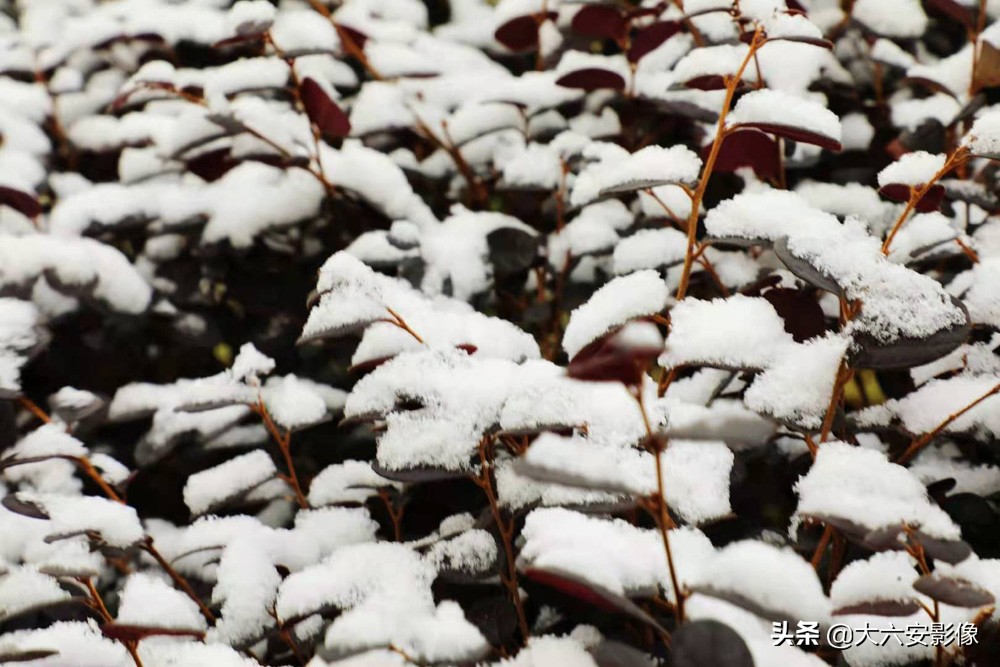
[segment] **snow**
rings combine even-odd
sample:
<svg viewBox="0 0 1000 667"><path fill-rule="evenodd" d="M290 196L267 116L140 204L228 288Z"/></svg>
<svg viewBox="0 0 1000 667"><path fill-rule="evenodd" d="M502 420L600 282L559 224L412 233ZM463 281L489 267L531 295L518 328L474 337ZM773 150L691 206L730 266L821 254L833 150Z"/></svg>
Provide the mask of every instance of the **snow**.
<svg viewBox="0 0 1000 667"><path fill-rule="evenodd" d="M255 658L248 657L225 645L181 642L154 638L142 641L139 645L139 654L144 666L153 667L173 667L177 665L188 667L255 667L260 664Z"/></svg>
<svg viewBox="0 0 1000 667"><path fill-rule="evenodd" d="M587 302L572 312L563 337L563 348L572 360L584 347L611 330L633 319L659 313L666 305L669 294L666 283L660 278L656 271L646 270L614 278L594 293Z"/></svg>
<svg viewBox="0 0 1000 667"><path fill-rule="evenodd" d="M792 234L822 233L839 225L836 217L812 206L804 196L794 192L778 190L747 191L723 202L709 211L705 219L705 225L708 233L715 237L735 237L753 240L757 239L774 240Z"/></svg>
<svg viewBox="0 0 1000 667"><path fill-rule="evenodd" d="M581 488L626 492L644 496L656 493L655 464L651 454L637 450L596 446L583 437L566 437L544 432L531 445L523 459L534 471L521 471L531 477L537 476L544 481L548 474L555 481L565 474L581 479ZM730 515L729 491L730 475L734 460L733 454L722 442L671 440L665 452L661 455L666 499L671 509L685 521L698 525Z"/></svg>
<svg viewBox="0 0 1000 667"><path fill-rule="evenodd" d="M708 557L690 584L695 591L723 598L744 600L757 608L782 617L814 621L824 626L830 622L830 603L815 571L809 563L791 549L778 547L759 541L746 540L731 543Z"/></svg>
<svg viewBox="0 0 1000 667"><path fill-rule="evenodd" d="M918 0L857 0L853 6L852 17L877 35L892 38L910 38L919 37L927 28L928 18Z"/></svg>
<svg viewBox="0 0 1000 667"><path fill-rule="evenodd" d="M92 293L96 299L121 312L135 314L143 312L149 306L152 296L152 289L146 281L117 249L94 240L82 238L68 238L39 234L12 236L0 233L0 287L16 287L36 281L46 272L51 272L64 287L57 287L62 291Z"/></svg>
<svg viewBox="0 0 1000 667"><path fill-rule="evenodd" d="M277 12L274 6L266 0L238 0L229 10L227 17L230 29L236 34L252 34L262 32L268 29L273 22Z"/></svg>
<svg viewBox="0 0 1000 667"><path fill-rule="evenodd" d="M877 38L871 48L870 55L872 59L881 63L900 68L904 71L917 63L916 59L909 53L889 39L883 38Z"/></svg>
<svg viewBox="0 0 1000 667"><path fill-rule="evenodd" d="M712 365L724 368L766 368L787 354L794 341L784 328L784 322L766 299L759 297L749 297L737 294L727 299L716 299L709 301L686 299L674 306L670 312L671 328L665 351L658 362L666 367L690 364Z"/></svg>
<svg viewBox="0 0 1000 667"><path fill-rule="evenodd" d="M952 378L933 380L925 384L901 399L892 399L881 406L886 413L896 417L908 432L918 435L929 432L951 416L975 401L1000 383L1000 378L996 375L990 376L960 375ZM1000 412L996 411L1000 403L1000 393L986 399L951 422L944 428L943 433L969 433L982 438L995 437L1000 431Z"/></svg>
<svg viewBox="0 0 1000 667"><path fill-rule="evenodd" d="M378 495L378 489L388 487L400 488L401 484L385 479L374 472L369 462L354 460L349 460L342 463L327 466L312 480L309 490L309 501L312 506L319 506L346 503L363 503L369 498Z"/></svg>
<svg viewBox="0 0 1000 667"><path fill-rule="evenodd" d="M4 634L0 639L0 655L10 652L53 651L56 654L31 661L34 667L65 667L71 663L74 667L133 667L134 663L122 644L103 636L96 621L90 620L85 622L57 622L44 629L19 630Z"/></svg>
<svg viewBox="0 0 1000 667"><path fill-rule="evenodd" d="M430 587L436 575L435 567L406 546L391 543L345 546L322 563L292 574L281 583L274 610L281 619L299 618L324 609L341 609L340 613L326 631L325 646L344 655L374 648L393 646L418 659L431 661L473 659L481 656L487 648L485 640L465 618L460 606L447 600L435 606Z"/></svg>
<svg viewBox="0 0 1000 667"><path fill-rule="evenodd" d="M578 175L570 195L570 205L580 206L608 193L642 188L667 183L691 184L697 180L701 166L701 160L693 151L681 145L667 147L649 146L629 155L616 154L608 156L587 167Z"/></svg>
<svg viewBox="0 0 1000 667"><path fill-rule="evenodd" d="M963 145L967 146L976 155L994 155L1000 152L1000 113L991 111L981 115L975 120L971 129L963 140Z"/></svg>
<svg viewBox="0 0 1000 667"><path fill-rule="evenodd" d="M18 441L14 447L5 451L2 458L6 460L13 458L23 459L35 457L53 457L57 456L80 457L87 455L87 450L82 442L65 431L63 427L57 424L43 424Z"/></svg>
<svg viewBox="0 0 1000 667"><path fill-rule="evenodd" d="M144 538L144 533L135 508L99 497L87 496L71 496L22 492L18 495L19 499L39 506L50 518L48 525L48 533L50 537L68 536L91 531L95 532L103 542L112 547L124 549L134 545Z"/></svg>
<svg viewBox="0 0 1000 667"><path fill-rule="evenodd" d="M264 450L255 450L198 473L191 475L186 482L183 493L185 503L193 515L205 514L222 503L236 498L277 475L277 470L269 455Z"/></svg>
<svg viewBox="0 0 1000 667"><path fill-rule="evenodd" d="M922 532L939 539L955 540L960 538L960 530L943 510L928 499L926 489L919 479L904 467L889 462L883 453L870 449L852 446L841 442L828 442L821 445L813 465L807 474L799 479L795 486L799 499L796 518L815 517L821 519L826 516L851 522L869 531L905 524L918 526Z"/></svg>
<svg viewBox="0 0 1000 667"><path fill-rule="evenodd" d="M327 404L308 382L292 375L279 378L269 378L263 392L264 401L270 414L276 423L285 429L291 431L311 426L327 418Z"/></svg>
<svg viewBox="0 0 1000 667"><path fill-rule="evenodd" d="M57 579L42 573L35 566L25 565L0 574L0 621L5 621L29 611L41 609L71 600L70 594L61 587ZM0 638L0 647L2 647L2 638Z"/></svg>
<svg viewBox="0 0 1000 667"><path fill-rule="evenodd" d="M259 376L267 375L273 371L275 366L274 360L260 352L252 343L245 343L241 347L229 370L229 375L234 381L246 383L251 386L259 386Z"/></svg>
<svg viewBox="0 0 1000 667"><path fill-rule="evenodd" d="M424 555L425 559L433 565L437 571L452 570L477 575L481 575L491 570L497 561L498 547L491 533L481 529L473 529L462 533L455 537L437 542L430 547Z"/></svg>
<svg viewBox="0 0 1000 667"><path fill-rule="evenodd" d="M975 323L1000 328L1000 291L996 290L996 285L1000 284L1000 257L996 258L985 259L973 266L971 273L968 277L970 285L960 295L969 312L971 321Z"/></svg>
<svg viewBox="0 0 1000 667"><path fill-rule="evenodd" d="M544 508L531 511L526 518L522 536L525 541L520 553L521 568L535 568L570 574L620 595L649 595L659 587L665 591L668 600L674 599L662 543L658 531L638 528L620 519L603 519L560 508ZM679 582L683 586L698 578L703 565L713 552L713 547L706 536L695 528L678 528L669 532L675 568Z"/></svg>
<svg viewBox="0 0 1000 667"><path fill-rule="evenodd" d="M655 269L672 266L683 262L686 253L687 239L685 234L675 228L664 228L660 229L643 229L623 239L613 249L613 265L615 274L622 275L645 269Z"/></svg>
<svg viewBox="0 0 1000 667"><path fill-rule="evenodd" d="M865 560L856 560L846 565L837 576L830 589L830 598L835 611L860 604L883 601L888 602L906 602L914 600L918 596L912 587L918 576L914 559L903 551L889 551L874 554Z"/></svg>
<svg viewBox="0 0 1000 667"><path fill-rule="evenodd" d="M784 353L776 359L774 363L757 377L744 396L746 405L756 411L782 421L794 423L814 429L821 425L833 394L834 384L843 358L850 344L850 339L841 335L829 334L821 338L815 338L800 345L789 346Z"/></svg>
<svg viewBox="0 0 1000 667"><path fill-rule="evenodd" d="M827 233L813 236L795 235L789 238L787 247L791 255L807 262L821 273L833 279L849 299L860 299L863 303L860 316L847 325L846 332L863 332L886 344L902 338L924 338L942 330L963 325L967 319L965 313L954 305L939 283L929 276L912 271L891 262L882 255L879 240L869 235L860 221L849 220L846 224Z"/></svg>
<svg viewBox="0 0 1000 667"><path fill-rule="evenodd" d="M764 88L750 92L741 97L726 119L726 128L733 128L743 126L760 127L766 131L768 126L789 127L821 136L839 143L841 138L841 126L838 117L824 106L815 101L796 96L782 91Z"/></svg>
<svg viewBox="0 0 1000 667"><path fill-rule="evenodd" d="M122 590L116 619L116 623L144 627L180 630L203 631L206 627L206 623L194 601L162 579L143 573L134 573L128 577Z"/></svg>
<svg viewBox="0 0 1000 667"><path fill-rule="evenodd" d="M896 184L918 187L928 183L944 166L947 157L941 154L933 155L923 150L906 154L880 171L878 175L878 182L880 187Z"/></svg>
<svg viewBox="0 0 1000 667"><path fill-rule="evenodd" d="M717 76L734 76L738 70L748 51L748 46L742 45L718 44L692 50L677 63L673 70L674 79L679 82L688 82L702 77ZM753 66L744 71L743 80L749 82L755 82L755 74ZM731 23L730 18L726 17L726 24Z"/></svg>

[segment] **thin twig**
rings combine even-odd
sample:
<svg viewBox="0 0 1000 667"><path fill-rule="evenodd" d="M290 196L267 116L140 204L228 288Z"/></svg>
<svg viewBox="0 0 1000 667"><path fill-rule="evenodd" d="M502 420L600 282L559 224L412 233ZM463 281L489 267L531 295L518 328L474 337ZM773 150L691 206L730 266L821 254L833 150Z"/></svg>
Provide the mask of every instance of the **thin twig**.
<svg viewBox="0 0 1000 667"><path fill-rule="evenodd" d="M946 428L953 422L978 405L992 396L1000 394L1000 382L988 391L960 410L950 415L933 429L919 437L914 439L909 446L900 456L896 462L900 464L908 462Z"/></svg>
<svg viewBox="0 0 1000 667"><path fill-rule="evenodd" d="M892 242L897 234L905 223L910 214L914 211L917 205L937 182L958 165L964 162L970 155L968 148L960 147L949 155L944 164L929 180L918 188L911 188L909 199L902 212L895 222L881 248L883 255L889 255Z"/></svg>
<svg viewBox="0 0 1000 667"><path fill-rule="evenodd" d="M675 567L668 531L676 526L670 517L665 496L664 479L662 457L663 448L660 441L654 435L642 395L642 387L637 385L634 389L633 395L637 402L643 421L647 436L647 445L654 457L657 486L657 493L655 499L657 513L656 521L664 548L671 583L675 596L675 617L678 624L684 622L684 594L680 586Z"/></svg>
<svg viewBox="0 0 1000 667"><path fill-rule="evenodd" d="M505 552L507 571L500 573L500 578L506 587L514 605L523 641L527 642L530 636L530 631L520 595L515 557L513 551L512 541L513 535L513 521L506 521L500 509L494 489L491 475L492 457L489 452L491 441L490 437L486 435L480 442L478 447L481 469L480 474L472 479L484 492L487 497Z"/></svg>
<svg viewBox="0 0 1000 667"><path fill-rule="evenodd" d="M695 248L697 224L700 207L722 145L727 135L725 124L726 118L731 108L735 92L749 63L758 49L766 42L759 27L753 35L748 51L735 75L726 78L726 93L719 115L715 137L692 200L691 210L687 224L688 241L685 259L677 292L677 300L683 299L686 294L692 269Z"/></svg>
<svg viewBox="0 0 1000 667"><path fill-rule="evenodd" d="M287 480L291 486L295 496L296 501L300 508L306 509L310 507L309 503L303 491L298 478L295 465L290 451L291 431L282 432L272 418L263 399L259 399L257 404L251 407L252 411L260 416L266 428L278 446L284 459L287 471Z"/></svg>

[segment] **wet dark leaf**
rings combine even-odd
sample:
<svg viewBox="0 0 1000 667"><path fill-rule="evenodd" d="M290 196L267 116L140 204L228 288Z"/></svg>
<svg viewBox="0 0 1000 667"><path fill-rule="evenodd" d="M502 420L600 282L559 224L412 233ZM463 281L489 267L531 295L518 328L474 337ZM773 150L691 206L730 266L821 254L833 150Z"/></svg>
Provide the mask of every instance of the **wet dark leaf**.
<svg viewBox="0 0 1000 667"><path fill-rule="evenodd" d="M586 68L563 75L556 81L557 85L572 88L577 88L589 91L604 89L623 90L626 82L622 76L609 70L598 68Z"/></svg>
<svg viewBox="0 0 1000 667"><path fill-rule="evenodd" d="M205 634L196 630L171 629L132 625L110 622L101 626L102 633L109 638L123 642L133 642L156 636L191 637L200 638Z"/></svg>
<svg viewBox="0 0 1000 667"><path fill-rule="evenodd" d="M922 546L927 555L934 559L953 564L961 563L972 554L972 549L967 543L961 540L944 540L932 537L917 529L913 538Z"/></svg>
<svg viewBox="0 0 1000 667"><path fill-rule="evenodd" d="M781 168L778 142L766 133L753 130L731 132L725 138L716 159L715 170L724 173L731 173L742 167L751 167L759 178L764 179L778 178ZM707 145L702 151L702 156L705 160L711 147Z"/></svg>
<svg viewBox="0 0 1000 667"><path fill-rule="evenodd" d="M787 247L788 237L782 237L775 241L773 245L774 252L790 271L798 277L816 287L838 295L843 294L840 286L829 276L815 268L808 262L792 254Z"/></svg>
<svg viewBox="0 0 1000 667"><path fill-rule="evenodd" d="M774 123L752 122L733 126L751 129L755 129L787 139L798 142L816 145L831 151L840 151L843 147L839 141L831 137L799 127Z"/></svg>
<svg viewBox="0 0 1000 667"><path fill-rule="evenodd" d="M855 344L858 350L853 359L853 366L876 369L891 368L910 368L931 362L950 353L967 340L972 329L968 319L964 324L942 330L928 337L921 339L902 338L892 343L882 343L869 334L861 333L854 336ZM965 306L956 299L952 301L965 312Z"/></svg>
<svg viewBox="0 0 1000 667"><path fill-rule="evenodd" d="M913 586L915 590L935 600L952 606L968 608L976 608L993 604L994 598L992 594L978 585L961 578L944 576L936 573L932 573L919 577Z"/></svg>
<svg viewBox="0 0 1000 667"><path fill-rule="evenodd" d="M534 263L538 250L538 237L521 229L510 227L503 227L487 234L487 243L489 250L489 258L496 275L503 276L518 274L528 269Z"/></svg>
<svg viewBox="0 0 1000 667"><path fill-rule="evenodd" d="M783 319L785 331L792 335L796 342L802 342L814 337L823 335L826 331L826 318L818 302L814 296L802 290L783 288L775 288L762 293L763 298L772 304L778 314Z"/></svg>
<svg viewBox="0 0 1000 667"><path fill-rule="evenodd" d="M344 138L350 133L350 123L348 117L338 105L331 99L317 82L308 77L302 81L300 92L303 105L309 118L319 129L323 135L329 138Z"/></svg>
<svg viewBox="0 0 1000 667"><path fill-rule="evenodd" d="M479 629L492 646L503 646L513 639L517 631L517 612L509 596L505 595L492 595L478 600L470 606L466 613L466 618Z"/></svg>
<svg viewBox="0 0 1000 667"><path fill-rule="evenodd" d="M6 186L0 186L0 205L6 205L18 211L29 218L33 218L41 213L41 207L36 197L32 194Z"/></svg>
<svg viewBox="0 0 1000 667"><path fill-rule="evenodd" d="M582 35L599 39L606 39L619 40L623 39L628 28L628 23L622 11L618 6L611 4L589 4L582 7L574 16L571 23L572 29Z"/></svg>
<svg viewBox="0 0 1000 667"><path fill-rule="evenodd" d="M7 510L31 518L46 520L50 518L41 507L33 503L19 499L17 495L13 494L9 494L0 499L0 502Z"/></svg>
<svg viewBox="0 0 1000 667"><path fill-rule="evenodd" d="M680 21L658 21L642 28L633 35L627 55L629 61L634 63L639 61L646 55L657 48L668 39L680 31L681 27Z"/></svg>
<svg viewBox="0 0 1000 667"><path fill-rule="evenodd" d="M725 624L712 620L698 620L685 623L672 633L671 667L754 667L754 660L746 644L737 632Z"/></svg>
<svg viewBox="0 0 1000 667"><path fill-rule="evenodd" d="M573 574L553 568L537 568L529 566L523 569L524 576L533 582L550 587L579 600L586 602L603 611L626 614L663 632L662 626L650 615L629 599L592 582L587 581Z"/></svg>
<svg viewBox="0 0 1000 667"><path fill-rule="evenodd" d="M604 640L591 650L591 654L598 667L653 667L656 663L649 655L634 647L619 641L611 640Z"/></svg>
<svg viewBox="0 0 1000 667"><path fill-rule="evenodd" d="M525 51L537 48L538 44L538 34L539 18L534 15L523 15L510 20L499 27L494 35L499 42L512 51ZM542 18L554 21L558 14L554 12L548 12Z"/></svg>
<svg viewBox="0 0 1000 667"><path fill-rule="evenodd" d="M832 615L852 615L857 614L864 615L898 617L911 615L921 609L920 604L914 599L902 601L896 600L875 600L863 602L835 609Z"/></svg>
<svg viewBox="0 0 1000 667"><path fill-rule="evenodd" d="M945 191L944 187L940 184L933 184L917 203L915 208L919 212L930 212L938 210L944 197ZM884 196L895 201L907 202L911 195L911 187L901 184L890 184L880 188L879 192Z"/></svg>

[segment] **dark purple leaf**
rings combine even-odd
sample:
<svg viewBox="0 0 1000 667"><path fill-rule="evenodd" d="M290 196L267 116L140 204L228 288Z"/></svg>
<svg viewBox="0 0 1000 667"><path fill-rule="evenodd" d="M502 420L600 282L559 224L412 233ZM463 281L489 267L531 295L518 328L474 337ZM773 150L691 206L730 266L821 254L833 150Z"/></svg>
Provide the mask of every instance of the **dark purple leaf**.
<svg viewBox="0 0 1000 667"><path fill-rule="evenodd" d="M497 29L494 36L499 42L512 51L520 52L535 49L538 45L538 34L539 24L544 20L555 20L558 15L554 12L548 12L541 16L529 14L513 18L502 25Z"/></svg>
<svg viewBox="0 0 1000 667"><path fill-rule="evenodd" d="M342 40L347 40L360 51L362 52L369 36L354 28L341 24L335 24L338 34Z"/></svg>
<svg viewBox="0 0 1000 667"><path fill-rule="evenodd" d="M938 210L945 193L945 188L940 184L933 184L915 205L918 212L930 212ZM895 201L906 202L910 199L911 193L911 186L900 184L889 184L880 188L879 192L884 196Z"/></svg>
<svg viewBox="0 0 1000 667"><path fill-rule="evenodd" d="M591 650L591 654L598 667L653 667L656 663L648 654L632 646L616 640L604 640Z"/></svg>
<svg viewBox="0 0 1000 667"><path fill-rule="evenodd" d="M637 31L632 38L630 47L627 53L628 61L636 63L649 53L657 48L668 39L680 31L682 25L677 21L658 21Z"/></svg>
<svg viewBox="0 0 1000 667"><path fill-rule="evenodd" d="M770 302L784 322L784 329L791 334L796 342L802 342L811 338L822 335L826 332L826 318L817 300L810 294L802 290L783 288L775 288L762 293L763 298Z"/></svg>
<svg viewBox="0 0 1000 667"><path fill-rule="evenodd" d="M831 277L814 267L808 262L792 254L787 246L788 237L783 237L776 240L773 245L774 252L782 262L793 274L816 287L838 295L842 295L842 289Z"/></svg>
<svg viewBox="0 0 1000 667"><path fill-rule="evenodd" d="M584 68L564 75L556 81L557 85L570 88L578 88L589 92L594 90L605 89L623 90L626 82L622 76L612 71L600 68Z"/></svg>
<svg viewBox="0 0 1000 667"><path fill-rule="evenodd" d="M406 469L388 469L373 461L371 466L373 471L380 476L390 480L408 483L432 482L469 477L469 472L463 471L448 470L439 468L418 467Z"/></svg>
<svg viewBox="0 0 1000 667"><path fill-rule="evenodd" d="M927 0L927 4L950 18L960 23L969 30L974 29L975 25L974 18L974 13L971 7L965 6L953 0Z"/></svg>
<svg viewBox="0 0 1000 667"><path fill-rule="evenodd" d="M622 11L618 6L611 4L589 4L583 6L573 17L571 24L573 30L583 35L599 39L610 39L618 41L624 39L628 26L628 22Z"/></svg>
<svg viewBox="0 0 1000 667"><path fill-rule="evenodd" d="M236 161L232 160L228 148L221 148L202 153L186 162L187 169L208 182L216 181L237 165Z"/></svg>
<svg viewBox="0 0 1000 667"><path fill-rule="evenodd" d="M108 638L123 642L136 642L154 636L192 637L200 639L204 637L204 633L196 630L161 628L123 624L109 622L101 626L102 633Z"/></svg>
<svg viewBox="0 0 1000 667"><path fill-rule="evenodd" d="M36 197L32 194L12 188L4 186L0 186L0 205L6 205L18 211L27 217L33 218L41 213L41 207Z"/></svg>
<svg viewBox="0 0 1000 667"><path fill-rule="evenodd" d="M994 604L994 596L988 591L976 584L962 578L946 576L934 573L919 577L913 585L915 590L935 600L952 606L968 608L978 608Z"/></svg>
<svg viewBox="0 0 1000 667"><path fill-rule="evenodd" d="M816 145L831 151L840 151L843 147L839 141L828 136L804 128L774 123L750 122L733 126L738 127L755 129L798 142Z"/></svg>
<svg viewBox="0 0 1000 667"><path fill-rule="evenodd" d="M57 655L60 653L56 650L40 649L35 650L29 650L21 651L17 650L5 651L0 651L0 663L6 664L11 663L30 662Z"/></svg>
<svg viewBox="0 0 1000 667"><path fill-rule="evenodd" d="M754 130L730 132L725 138L719 150L714 169L721 173L731 173L742 167L751 167L760 179L778 178L781 168L778 142L768 134ZM706 159L711 146L705 146L701 156Z"/></svg>
<svg viewBox="0 0 1000 667"><path fill-rule="evenodd" d="M857 614L864 615L897 617L908 616L920 610L920 604L914 599L907 600L874 600L862 602L838 608L833 611L833 615L853 615Z"/></svg>
<svg viewBox="0 0 1000 667"><path fill-rule="evenodd" d="M746 644L737 632L728 626L715 620L697 620L686 622L672 633L671 667L754 667L754 660Z"/></svg>
<svg viewBox="0 0 1000 667"><path fill-rule="evenodd" d="M539 240L538 236L514 227L502 227L491 232L487 236L487 243L489 251L489 259L497 276L507 276L521 273L531 267L537 257Z"/></svg>
<svg viewBox="0 0 1000 667"><path fill-rule="evenodd" d="M716 75L706 75L695 77L685 82L684 85L688 88L706 91L717 90L722 90L726 88L726 83L725 78L721 75Z"/></svg>
<svg viewBox="0 0 1000 667"><path fill-rule="evenodd" d="M854 340L857 350L851 362L857 367L878 369L893 368L909 368L931 362L950 353L967 340L971 332L971 324L964 304L953 297L952 302L966 314L965 323L939 331L923 339L902 338L892 343L883 343L867 333L854 334Z"/></svg>
<svg viewBox="0 0 1000 667"><path fill-rule="evenodd" d="M952 564L956 564L963 561L972 554L972 546L961 540L944 540L932 537L917 529L914 536L915 540L922 546L926 554L934 559Z"/></svg>
<svg viewBox="0 0 1000 667"><path fill-rule="evenodd" d="M663 632L662 626L650 615L629 599L600 585L581 578L574 574L551 568L538 568L529 566L522 570L525 577L534 582L554 589L564 594L587 603L603 611L626 614Z"/></svg>
<svg viewBox="0 0 1000 667"><path fill-rule="evenodd" d="M300 93L302 102L309 119L318 127L324 136L332 138L344 138L350 133L350 123L348 117L338 105L330 98L319 84L311 78L306 77L301 84Z"/></svg>
<svg viewBox="0 0 1000 667"><path fill-rule="evenodd" d="M50 518L41 507L31 502L22 500L15 494L9 494L0 499L0 503L8 510L15 513L31 518L46 520Z"/></svg>

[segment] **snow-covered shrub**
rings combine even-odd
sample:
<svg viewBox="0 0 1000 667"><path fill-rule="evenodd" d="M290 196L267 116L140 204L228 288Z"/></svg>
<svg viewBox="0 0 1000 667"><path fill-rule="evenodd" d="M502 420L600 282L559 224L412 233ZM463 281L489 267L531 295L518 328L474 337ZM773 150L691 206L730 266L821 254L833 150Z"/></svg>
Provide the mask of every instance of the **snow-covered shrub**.
<svg viewBox="0 0 1000 667"><path fill-rule="evenodd" d="M688 0L681 2L502 0L0 0L0 664L57 667L498 665L528 667L1000 664L1000 187L1000 5L968 0ZM979 643L829 645L825 632L836 625L919 632L959 623L975 628ZM816 629L817 642L777 642L773 625Z"/></svg>

